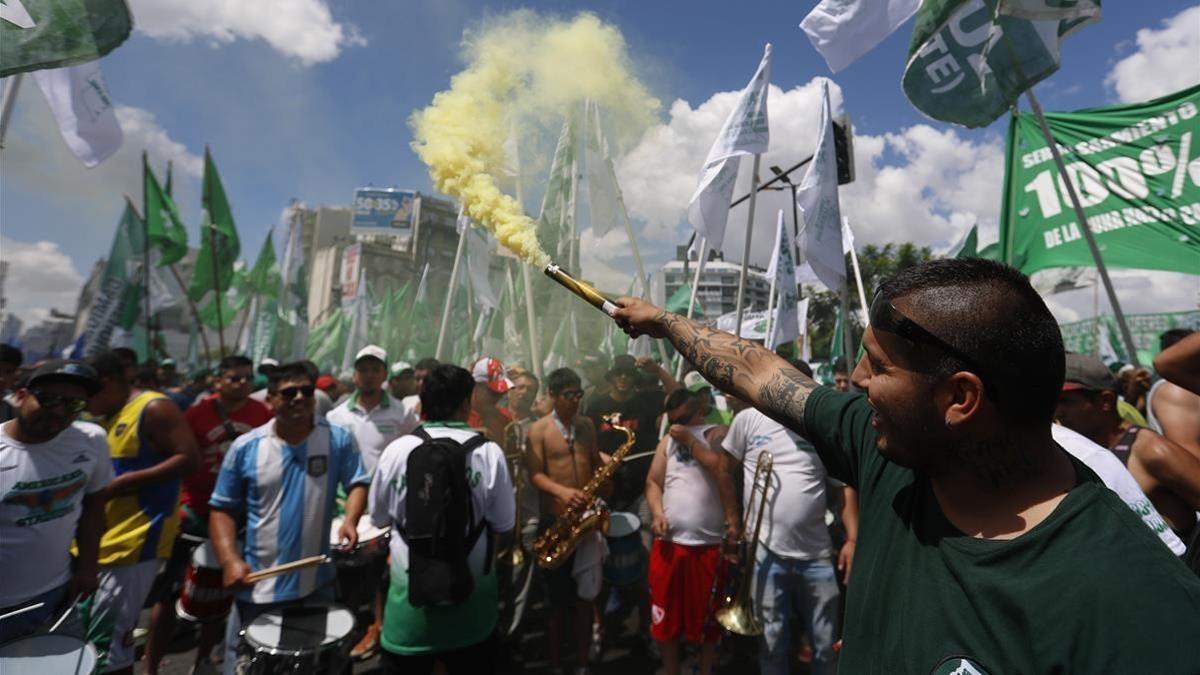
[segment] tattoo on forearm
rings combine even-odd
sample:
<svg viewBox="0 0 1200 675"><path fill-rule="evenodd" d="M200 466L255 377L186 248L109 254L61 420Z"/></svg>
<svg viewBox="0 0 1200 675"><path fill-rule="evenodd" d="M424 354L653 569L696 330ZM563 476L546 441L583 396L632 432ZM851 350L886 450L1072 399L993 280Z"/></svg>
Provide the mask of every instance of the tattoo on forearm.
<svg viewBox="0 0 1200 675"><path fill-rule="evenodd" d="M667 335L681 354L689 361L713 384L748 401L768 415L794 428L802 426L804 403L817 384L793 368L777 355L754 342L738 338L731 334L707 328L676 314L663 311L655 318L665 327Z"/></svg>

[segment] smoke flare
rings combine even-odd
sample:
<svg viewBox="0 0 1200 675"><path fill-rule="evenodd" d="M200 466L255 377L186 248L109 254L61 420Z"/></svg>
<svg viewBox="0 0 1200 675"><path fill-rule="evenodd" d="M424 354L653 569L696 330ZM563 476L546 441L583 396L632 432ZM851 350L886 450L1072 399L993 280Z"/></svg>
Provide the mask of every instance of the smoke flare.
<svg viewBox="0 0 1200 675"><path fill-rule="evenodd" d="M492 232L499 242L530 264L542 269L551 261L537 239L535 222L523 213L519 203L500 189L495 175L505 163L504 143L521 121L559 116L589 97L612 112L610 119L624 131L634 133L651 122L659 104L630 72L630 64L621 32L590 14L581 14L568 22L541 18L524 9L490 22L484 30L464 41L468 66L452 78L450 89L437 93L430 106L415 112L410 121L414 134L413 149L428 167L436 189L460 201L469 217Z"/></svg>

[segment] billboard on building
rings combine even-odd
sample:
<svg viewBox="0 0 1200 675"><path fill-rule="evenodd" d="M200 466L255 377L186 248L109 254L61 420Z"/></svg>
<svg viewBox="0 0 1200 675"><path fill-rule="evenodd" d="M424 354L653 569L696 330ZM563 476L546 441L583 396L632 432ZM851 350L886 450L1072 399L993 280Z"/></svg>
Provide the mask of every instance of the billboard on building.
<svg viewBox="0 0 1200 675"><path fill-rule="evenodd" d="M414 191L384 188L367 187L355 189L351 227L352 234L365 234L398 237L412 237L419 216L420 206L420 194Z"/></svg>
<svg viewBox="0 0 1200 675"><path fill-rule="evenodd" d="M343 251L340 276L341 300L345 306L356 297L358 290L359 273L362 259L362 244L354 244L346 247Z"/></svg>

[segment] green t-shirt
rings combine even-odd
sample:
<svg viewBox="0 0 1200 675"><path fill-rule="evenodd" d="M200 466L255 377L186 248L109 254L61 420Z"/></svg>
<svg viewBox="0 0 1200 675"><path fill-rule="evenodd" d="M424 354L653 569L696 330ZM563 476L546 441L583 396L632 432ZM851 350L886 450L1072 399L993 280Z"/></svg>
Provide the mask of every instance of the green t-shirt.
<svg viewBox="0 0 1200 675"><path fill-rule="evenodd" d="M861 525L847 598L843 648L839 660L840 673L1192 673L1200 672L1200 581L1172 555L1134 513L1087 468L1071 457L1078 478L1075 486L1048 517L1025 534L1011 540L986 540L967 536L952 525L940 509L927 476L896 465L878 453L867 397L820 387L809 396L804 413L805 435L814 443L830 474L858 489Z"/></svg>

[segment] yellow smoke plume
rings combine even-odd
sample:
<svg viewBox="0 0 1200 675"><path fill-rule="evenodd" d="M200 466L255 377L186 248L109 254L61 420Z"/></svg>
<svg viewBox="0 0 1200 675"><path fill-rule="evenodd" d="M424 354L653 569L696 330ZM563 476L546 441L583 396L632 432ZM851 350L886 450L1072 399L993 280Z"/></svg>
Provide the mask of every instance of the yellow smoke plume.
<svg viewBox="0 0 1200 675"><path fill-rule="evenodd" d="M542 18L524 9L491 21L463 41L467 67L452 78L450 89L437 93L430 106L414 113L410 121L414 134L413 149L427 166L437 190L458 200L471 218L491 231L499 242L532 266L543 267L551 261L537 239L535 222L522 212L521 205L498 187L496 175L505 162L504 145L512 132L528 122L560 117L587 98L599 102L613 124L628 134L651 123L660 104L634 76L623 37L618 29L585 12L568 21Z"/></svg>

